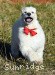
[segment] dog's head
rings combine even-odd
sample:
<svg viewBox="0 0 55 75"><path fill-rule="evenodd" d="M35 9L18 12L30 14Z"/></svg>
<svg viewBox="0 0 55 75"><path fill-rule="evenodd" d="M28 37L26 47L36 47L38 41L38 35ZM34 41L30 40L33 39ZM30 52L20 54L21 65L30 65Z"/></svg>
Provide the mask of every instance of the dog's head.
<svg viewBox="0 0 55 75"><path fill-rule="evenodd" d="M26 7L22 8L22 16L24 20L24 22L28 24L34 20L37 19L36 10L34 7Z"/></svg>

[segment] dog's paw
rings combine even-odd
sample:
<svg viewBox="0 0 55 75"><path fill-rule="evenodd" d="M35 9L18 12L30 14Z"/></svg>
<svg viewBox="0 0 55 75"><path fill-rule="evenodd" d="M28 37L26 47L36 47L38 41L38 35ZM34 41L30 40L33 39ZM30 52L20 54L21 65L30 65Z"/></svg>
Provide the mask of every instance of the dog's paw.
<svg viewBox="0 0 55 75"><path fill-rule="evenodd" d="M42 65L43 63L43 61L35 61L34 63L38 65Z"/></svg>

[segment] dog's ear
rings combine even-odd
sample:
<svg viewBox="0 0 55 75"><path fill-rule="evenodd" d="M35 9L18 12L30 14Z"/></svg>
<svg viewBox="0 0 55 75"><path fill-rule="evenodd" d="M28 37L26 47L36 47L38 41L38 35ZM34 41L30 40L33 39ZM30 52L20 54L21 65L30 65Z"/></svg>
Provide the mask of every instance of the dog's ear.
<svg viewBox="0 0 55 75"><path fill-rule="evenodd" d="M25 7L22 7L21 10L23 14Z"/></svg>
<svg viewBox="0 0 55 75"><path fill-rule="evenodd" d="M38 9L34 8L36 12L38 11L36 10Z"/></svg>
<svg viewBox="0 0 55 75"><path fill-rule="evenodd" d="M37 9L35 8L36 13L37 11Z"/></svg>
<svg viewBox="0 0 55 75"><path fill-rule="evenodd" d="M36 13L37 11L38 10L34 7L31 7L35 10Z"/></svg>

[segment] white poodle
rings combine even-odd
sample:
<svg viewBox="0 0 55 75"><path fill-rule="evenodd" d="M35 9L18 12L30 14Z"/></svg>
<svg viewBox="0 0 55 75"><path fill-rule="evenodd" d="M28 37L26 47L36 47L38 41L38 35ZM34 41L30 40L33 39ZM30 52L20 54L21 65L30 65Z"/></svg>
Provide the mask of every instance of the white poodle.
<svg viewBox="0 0 55 75"><path fill-rule="evenodd" d="M14 58L15 56L15 58L19 56L19 52L21 52L22 55L26 58L32 62L41 63L43 63L43 53L45 42L45 36L42 28L39 23L37 19L36 10L34 7L26 7L22 8L22 14L20 19L16 21L16 22L13 27L12 32L12 38L11 47L11 51Z"/></svg>

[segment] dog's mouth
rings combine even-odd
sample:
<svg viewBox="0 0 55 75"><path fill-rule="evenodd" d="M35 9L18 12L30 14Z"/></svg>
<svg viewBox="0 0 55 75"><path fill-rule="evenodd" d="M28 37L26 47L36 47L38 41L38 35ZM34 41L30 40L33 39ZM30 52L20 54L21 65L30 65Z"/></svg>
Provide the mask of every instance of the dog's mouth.
<svg viewBox="0 0 55 75"><path fill-rule="evenodd" d="M30 17L26 17L25 20L25 21L29 23L34 19Z"/></svg>

